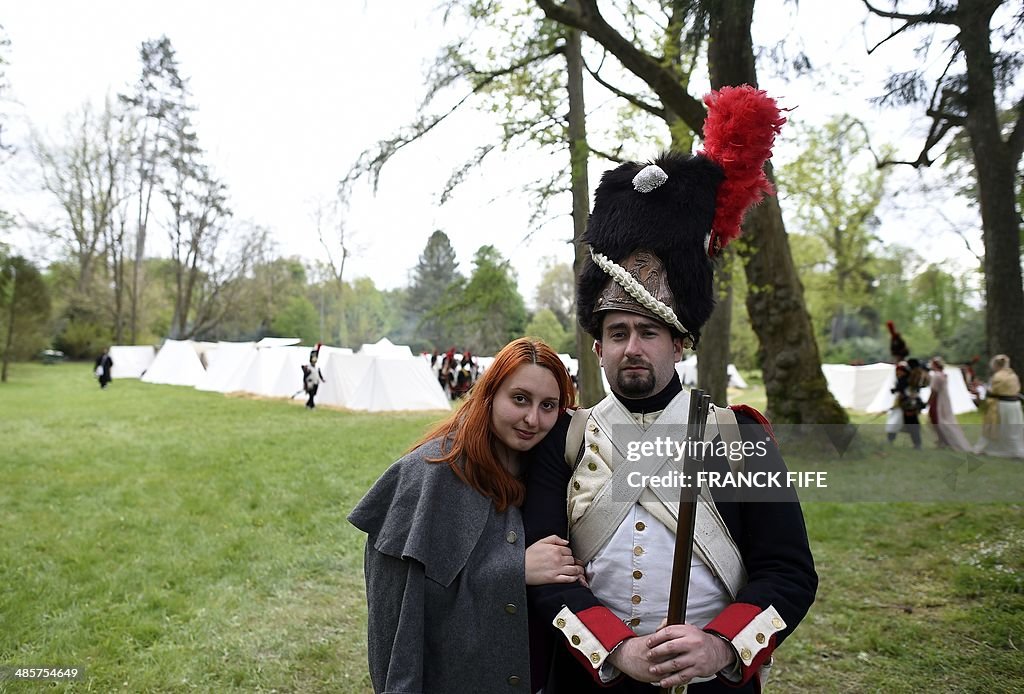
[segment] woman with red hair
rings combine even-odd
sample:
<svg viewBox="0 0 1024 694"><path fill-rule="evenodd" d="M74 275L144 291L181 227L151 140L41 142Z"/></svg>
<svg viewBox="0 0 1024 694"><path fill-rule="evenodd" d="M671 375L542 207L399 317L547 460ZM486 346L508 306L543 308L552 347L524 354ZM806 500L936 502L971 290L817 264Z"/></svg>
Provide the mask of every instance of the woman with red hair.
<svg viewBox="0 0 1024 694"><path fill-rule="evenodd" d="M426 433L404 457L387 469L348 517L351 523L368 534L364 560L368 614L368 656L371 681L376 692L413 692L496 691L530 681L529 637L526 607L526 584L576 581L582 574L564 541L552 535L526 549L520 508L525 492L522 455L541 441L575 397L569 374L555 352L541 341L521 337L502 349L455 413Z"/></svg>

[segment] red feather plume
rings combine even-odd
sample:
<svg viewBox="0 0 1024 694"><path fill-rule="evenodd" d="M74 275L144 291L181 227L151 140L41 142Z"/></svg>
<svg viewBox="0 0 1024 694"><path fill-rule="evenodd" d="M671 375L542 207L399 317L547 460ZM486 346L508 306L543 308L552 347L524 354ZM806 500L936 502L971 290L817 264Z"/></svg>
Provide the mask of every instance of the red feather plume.
<svg viewBox="0 0 1024 694"><path fill-rule="evenodd" d="M704 101L708 108L708 113L704 126L704 150L700 153L714 161L724 169L725 178L718 191L709 252L712 256L741 234L740 225L744 215L749 207L775 191L763 171L764 164L771 156L774 139L786 121L775 101L764 92L749 85L742 85L735 87L724 87L705 96Z"/></svg>

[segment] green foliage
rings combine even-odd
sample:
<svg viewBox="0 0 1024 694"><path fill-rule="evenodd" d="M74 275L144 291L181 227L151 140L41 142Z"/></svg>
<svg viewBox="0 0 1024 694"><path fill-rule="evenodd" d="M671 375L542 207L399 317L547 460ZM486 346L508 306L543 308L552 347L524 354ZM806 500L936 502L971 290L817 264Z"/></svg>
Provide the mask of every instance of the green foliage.
<svg viewBox="0 0 1024 694"><path fill-rule="evenodd" d="M112 339L110 332L98 324L84 320L72 319L66 322L64 329L55 339L55 347L64 352L70 359L85 359L94 358L106 346L111 345Z"/></svg>
<svg viewBox="0 0 1024 694"><path fill-rule="evenodd" d="M536 312L525 329L525 335L537 337L544 341L558 353L575 353L575 333L566 331L558 318L550 309L545 308Z"/></svg>
<svg viewBox="0 0 1024 694"><path fill-rule="evenodd" d="M6 381L8 363L14 360L30 357L49 345L48 331L51 307L48 289L38 268L21 256L0 259L0 358L3 362L3 376Z"/></svg>
<svg viewBox="0 0 1024 694"><path fill-rule="evenodd" d="M566 332L574 332L576 323L575 314L575 276L571 264L558 262L553 258L546 258L543 262L544 268L536 290L536 309L546 309L552 312Z"/></svg>
<svg viewBox="0 0 1024 694"><path fill-rule="evenodd" d="M388 335L401 324L401 306L386 294L377 289L372 279L363 277L354 280L343 295L344 333L343 343L357 349L362 344L375 342Z"/></svg>
<svg viewBox="0 0 1024 694"><path fill-rule="evenodd" d="M850 117L834 117L822 128L806 127L800 136L806 147L796 160L779 170L779 190L785 192L786 200L794 209L792 219L800 233L818 240L815 266L826 270L833 291L816 295L823 305L817 313L826 315L829 322L829 342L834 343L858 333L857 321L851 318L857 307L866 305L873 278L873 246L878 240L874 230L878 223L875 211L884 192L886 172L877 168L867 155L867 139L861 124Z"/></svg>
<svg viewBox="0 0 1024 694"><path fill-rule="evenodd" d="M409 317L416 325L416 336L419 347L427 350L444 349L453 341L446 322L437 318L431 311L444 300L449 288L461 277L458 272L456 254L446 234L436 229L431 235L412 273L411 282L406 297L406 309Z"/></svg>
<svg viewBox="0 0 1024 694"><path fill-rule="evenodd" d="M474 257L474 271L467 282L457 281L450 286L447 300L433 311L433 316L448 322L459 337L456 344L477 354L493 354L510 341L523 335L527 320L525 305L520 294L508 263L494 247L489 245L479 248Z"/></svg>
<svg viewBox="0 0 1024 694"><path fill-rule="evenodd" d="M301 338L304 344L315 344L319 339L319 316L317 310L305 296L292 296L280 311L276 313L271 324L271 330L275 335L297 337Z"/></svg>

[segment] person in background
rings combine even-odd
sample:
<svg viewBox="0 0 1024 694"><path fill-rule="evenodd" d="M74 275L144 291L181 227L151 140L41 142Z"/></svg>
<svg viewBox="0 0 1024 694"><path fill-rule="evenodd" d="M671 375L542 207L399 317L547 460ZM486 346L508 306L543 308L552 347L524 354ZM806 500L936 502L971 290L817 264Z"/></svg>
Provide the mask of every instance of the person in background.
<svg viewBox="0 0 1024 694"><path fill-rule="evenodd" d="M901 361L896 366L897 385L890 391L895 394L894 406L886 425L887 439L890 444L894 443L898 433L903 432L908 433L915 449L921 450L921 440L919 415L926 405L919 395L918 389L910 384L911 368L907 361Z"/></svg>
<svg viewBox="0 0 1024 694"><path fill-rule="evenodd" d="M934 356L930 363L930 394L928 404L928 416L937 437L937 441L940 448L950 448L957 451L970 452L972 448L962 430L953 412L948 387L948 378L944 371L945 365L943 359L939 356Z"/></svg>
<svg viewBox="0 0 1024 694"><path fill-rule="evenodd" d="M525 495L523 454L542 440L572 401L573 391L565 368L554 351L541 341L522 337L503 348L455 413L427 432L406 455L387 469L348 516L351 523L367 534L364 561L368 615L368 656L371 681L376 692L478 692L525 691L530 679L529 635L526 604L526 583L577 581L582 573L565 541L552 536L527 547L520 509Z"/></svg>
<svg viewBox="0 0 1024 694"><path fill-rule="evenodd" d="M95 361L95 374L98 380L101 389L105 389L112 380L112 375L111 375L113 363L112 359L109 354L109 348L105 347L102 352Z"/></svg>
<svg viewBox="0 0 1024 694"><path fill-rule="evenodd" d="M308 365L302 365L303 381L303 390L309 395L305 406L309 409L314 409L315 405L314 398L318 391L318 388L321 383L326 383L321 371L317 365L319 351L322 345L318 343L315 348L310 353Z"/></svg>
<svg viewBox="0 0 1024 694"><path fill-rule="evenodd" d="M1008 355L998 354L990 361L991 375L990 383L986 391L986 407L983 424L982 435L974 449L976 453L1001 457L1024 458L1024 415L1021 402L1021 384L1018 376L1011 367Z"/></svg>

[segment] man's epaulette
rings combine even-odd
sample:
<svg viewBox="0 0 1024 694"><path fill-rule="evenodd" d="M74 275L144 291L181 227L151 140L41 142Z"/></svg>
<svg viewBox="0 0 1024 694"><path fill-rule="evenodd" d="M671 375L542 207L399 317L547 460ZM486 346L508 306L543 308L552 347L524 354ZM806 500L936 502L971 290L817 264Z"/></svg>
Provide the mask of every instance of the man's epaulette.
<svg viewBox="0 0 1024 694"><path fill-rule="evenodd" d="M751 406L743 404L731 405L728 407L735 412L749 416L759 422L775 443L778 444L772 426L768 419L760 412Z"/></svg>

